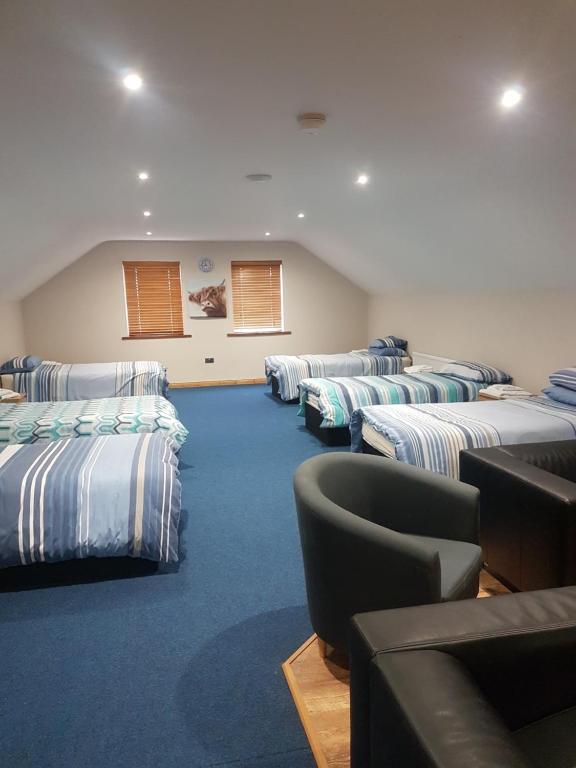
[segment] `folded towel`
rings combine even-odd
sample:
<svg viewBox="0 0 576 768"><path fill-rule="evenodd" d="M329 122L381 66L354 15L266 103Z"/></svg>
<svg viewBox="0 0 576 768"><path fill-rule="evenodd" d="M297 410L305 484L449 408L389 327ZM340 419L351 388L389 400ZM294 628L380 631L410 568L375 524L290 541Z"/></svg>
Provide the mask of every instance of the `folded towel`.
<svg viewBox="0 0 576 768"><path fill-rule="evenodd" d="M412 366L408 366L403 369L403 372L409 374L426 373L430 373L434 371L433 367L428 365L414 365Z"/></svg>

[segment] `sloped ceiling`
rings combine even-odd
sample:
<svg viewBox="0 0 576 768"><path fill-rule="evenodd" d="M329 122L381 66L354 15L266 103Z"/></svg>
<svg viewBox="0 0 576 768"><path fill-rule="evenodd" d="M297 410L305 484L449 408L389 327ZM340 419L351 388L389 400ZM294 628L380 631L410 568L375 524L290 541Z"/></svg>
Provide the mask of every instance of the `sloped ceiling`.
<svg viewBox="0 0 576 768"><path fill-rule="evenodd" d="M270 230L273 239L298 241L372 293L573 287L576 282L576 5L567 0L205 0L4 0L0 5L0 297L20 298L102 240L143 239L148 228L156 239L256 240ZM329 120L320 136L299 133L295 116L302 110L324 110ZM497 104L501 90L511 82L524 85L527 97L519 109L505 114ZM146 87L137 94L125 91L119 80L131 68L142 73ZM243 177L252 172L272 173L270 184L249 184ZM371 183L362 189L352 183L359 170L371 174ZM145 167L152 177L146 185L137 183L136 173ZM154 212L148 221L141 214L146 207Z"/></svg>

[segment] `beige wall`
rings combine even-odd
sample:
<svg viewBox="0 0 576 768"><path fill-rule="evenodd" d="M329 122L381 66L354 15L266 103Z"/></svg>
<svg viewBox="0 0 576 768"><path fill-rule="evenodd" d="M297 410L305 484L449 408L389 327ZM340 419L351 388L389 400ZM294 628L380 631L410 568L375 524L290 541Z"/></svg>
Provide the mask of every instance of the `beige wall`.
<svg viewBox="0 0 576 768"><path fill-rule="evenodd" d="M45 358L69 362L157 359L166 363L171 382L254 378L263 376L263 359L269 354L345 351L367 345L367 294L305 249L293 243L159 242L108 242L97 247L28 296L23 302L27 351ZM121 341L127 333L121 261L126 260L177 260L181 262L183 289L192 280L204 279L197 266L200 256L209 256L216 264L211 276L215 282L227 277L228 319L189 320L189 301L184 302L185 332L193 335L188 339ZM281 259L283 263L285 326L293 334L285 336L230 338L225 335L232 330L230 275L230 260ZM204 357L215 357L215 364L204 364Z"/></svg>
<svg viewBox="0 0 576 768"><path fill-rule="evenodd" d="M369 336L378 336L384 333L392 333L408 339L412 351L464 359L476 359L505 369L513 375L515 383L537 392L547 384L548 375L559 367L576 364L576 298L573 293L547 293L519 295L500 295L493 294L443 295L413 295L397 297L370 297Z"/></svg>
<svg viewBox="0 0 576 768"><path fill-rule="evenodd" d="M21 302L0 302L0 363L14 356L25 354L27 350L25 346L24 329Z"/></svg>

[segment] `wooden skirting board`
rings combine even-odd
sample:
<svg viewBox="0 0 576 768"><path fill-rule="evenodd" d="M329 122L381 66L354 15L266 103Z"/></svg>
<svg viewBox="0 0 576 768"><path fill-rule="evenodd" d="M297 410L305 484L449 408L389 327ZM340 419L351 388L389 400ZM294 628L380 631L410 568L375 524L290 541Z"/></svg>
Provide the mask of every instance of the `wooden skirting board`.
<svg viewBox="0 0 576 768"><path fill-rule="evenodd" d="M323 658L317 636L313 635L285 661L282 667L284 673L318 768L349 768L350 733L349 728L350 715L349 674L345 658L333 651ZM478 597L482 598L507 593L507 589L486 572L482 572L480 590Z"/></svg>
<svg viewBox="0 0 576 768"><path fill-rule="evenodd" d="M266 378L251 378L247 379L219 380L183 382L170 383L169 388L171 389L205 387L228 386L242 385L265 384L266 382Z"/></svg>

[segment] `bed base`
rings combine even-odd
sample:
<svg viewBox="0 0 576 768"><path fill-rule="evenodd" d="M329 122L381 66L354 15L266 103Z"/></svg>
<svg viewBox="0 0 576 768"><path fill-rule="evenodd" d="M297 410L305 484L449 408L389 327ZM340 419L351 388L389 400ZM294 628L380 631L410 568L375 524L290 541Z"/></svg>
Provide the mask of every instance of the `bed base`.
<svg viewBox="0 0 576 768"><path fill-rule="evenodd" d="M307 429L326 445L330 447L350 446L350 432L348 427L322 427L321 424L323 419L321 414L317 409L312 407L309 403L305 403L305 422Z"/></svg>
<svg viewBox="0 0 576 768"><path fill-rule="evenodd" d="M270 377L271 379L271 387L272 395L281 402L289 404L294 404L299 403L299 399L297 398L290 400L285 400L281 397L279 389L279 384L278 380L276 376L272 374Z"/></svg>
<svg viewBox="0 0 576 768"><path fill-rule="evenodd" d="M361 443L361 447L362 453L366 454L379 456L383 458L391 458L382 453L372 446L363 439L362 439Z"/></svg>

